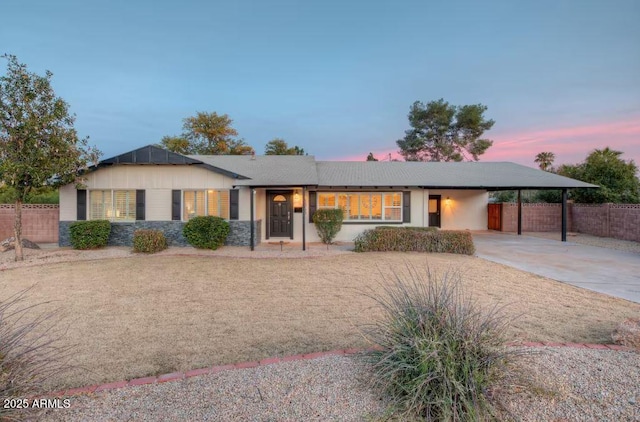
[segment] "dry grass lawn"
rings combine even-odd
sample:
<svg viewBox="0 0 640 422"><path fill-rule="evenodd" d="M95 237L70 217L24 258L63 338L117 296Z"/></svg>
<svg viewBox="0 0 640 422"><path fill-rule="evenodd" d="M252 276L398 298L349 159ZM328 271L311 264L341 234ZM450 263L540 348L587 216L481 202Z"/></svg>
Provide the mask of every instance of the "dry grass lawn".
<svg viewBox="0 0 640 422"><path fill-rule="evenodd" d="M64 324L68 331L64 341L77 345L73 363L79 369L51 382L50 389L85 385L234 362L325 350L368 346L359 328L376 317L372 300L363 294L369 288L380 290L379 283L394 270L403 271L408 264L423 268L428 263L432 270L460 269L465 288L484 304L508 304L507 313L518 317L511 326L512 338L526 340L609 343L612 330L622 320L640 313L640 305L577 288L481 259L467 256L384 253L338 255L304 259L252 259L211 256L136 256L131 258L68 262L17 268L0 271L1 298L37 283L27 299L33 303L54 300L50 307L63 308L65 315Z"/></svg>

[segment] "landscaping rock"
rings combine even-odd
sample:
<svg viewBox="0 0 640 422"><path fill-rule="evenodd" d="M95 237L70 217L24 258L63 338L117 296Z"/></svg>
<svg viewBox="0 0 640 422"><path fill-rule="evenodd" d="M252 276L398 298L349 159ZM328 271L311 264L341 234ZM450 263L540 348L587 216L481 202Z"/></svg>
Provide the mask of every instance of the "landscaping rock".
<svg viewBox="0 0 640 422"><path fill-rule="evenodd" d="M612 335L612 338L615 343L640 350L640 318L629 318L622 322L617 328Z"/></svg>
<svg viewBox="0 0 640 422"><path fill-rule="evenodd" d="M0 242L0 252L5 252L11 250L15 248L15 237L10 237ZM22 241L22 245L24 248L37 249L41 248L35 243L23 237Z"/></svg>

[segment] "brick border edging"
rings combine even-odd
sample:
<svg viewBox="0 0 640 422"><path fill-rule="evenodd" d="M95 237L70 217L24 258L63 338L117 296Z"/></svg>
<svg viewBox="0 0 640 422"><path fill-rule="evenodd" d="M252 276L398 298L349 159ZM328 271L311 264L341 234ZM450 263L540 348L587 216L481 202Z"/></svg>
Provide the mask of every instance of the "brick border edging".
<svg viewBox="0 0 640 422"><path fill-rule="evenodd" d="M251 368L279 363L292 361L309 360L330 356L339 356L352 355L363 351L365 349L340 349L331 351L292 355L280 358L274 357L263 359L259 361L252 361L229 364L196 369L184 372L176 372L160 375L113 382L63 390L45 394L44 397L63 397L84 394L88 394L118 389L130 386L136 386L176 381L188 378L209 374L213 374L230 370Z"/></svg>
<svg viewBox="0 0 640 422"><path fill-rule="evenodd" d="M329 356L340 356L353 355L368 350L351 348L286 356L281 358L273 357L255 361L242 362L197 369L184 372L176 372L154 376L145 377L88 386L57 391L43 395L43 397L63 397L107 391L124 388L124 387L145 385L176 381L208 374L213 374L225 371L258 367L280 363L294 361L311 360ZM510 347L564 347L621 351L632 351L630 347L608 344L569 343L547 342L513 342L506 345Z"/></svg>

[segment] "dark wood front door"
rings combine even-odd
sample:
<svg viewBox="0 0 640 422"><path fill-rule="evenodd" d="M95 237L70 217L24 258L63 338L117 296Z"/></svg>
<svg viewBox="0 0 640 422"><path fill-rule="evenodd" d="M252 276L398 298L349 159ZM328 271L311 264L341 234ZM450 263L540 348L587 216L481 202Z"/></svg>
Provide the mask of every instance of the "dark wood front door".
<svg viewBox="0 0 640 422"><path fill-rule="evenodd" d="M428 218L430 227L436 227L441 228L441 195L429 195L428 206Z"/></svg>
<svg viewBox="0 0 640 422"><path fill-rule="evenodd" d="M292 209L291 192L270 192L268 196L269 225L268 223L269 230L268 237L287 237L292 238Z"/></svg>

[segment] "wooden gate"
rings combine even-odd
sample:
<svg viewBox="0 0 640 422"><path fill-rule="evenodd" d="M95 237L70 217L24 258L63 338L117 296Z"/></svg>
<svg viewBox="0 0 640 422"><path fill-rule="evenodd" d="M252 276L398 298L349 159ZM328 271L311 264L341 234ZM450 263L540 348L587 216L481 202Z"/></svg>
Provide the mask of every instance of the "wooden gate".
<svg viewBox="0 0 640 422"><path fill-rule="evenodd" d="M502 223L501 219L502 211L502 205L500 202L495 204L488 204L488 230L495 230L502 231Z"/></svg>

